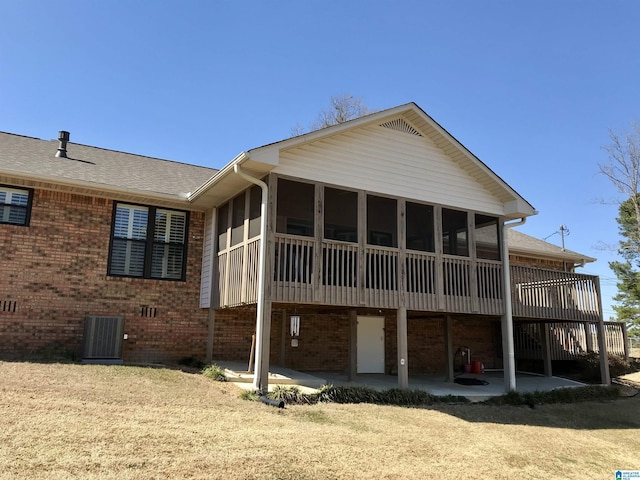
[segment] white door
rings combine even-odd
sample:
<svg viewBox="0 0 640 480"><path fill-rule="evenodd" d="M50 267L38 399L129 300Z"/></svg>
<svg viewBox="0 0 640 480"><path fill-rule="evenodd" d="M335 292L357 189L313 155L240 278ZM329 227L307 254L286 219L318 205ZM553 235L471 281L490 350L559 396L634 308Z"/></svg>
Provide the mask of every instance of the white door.
<svg viewBox="0 0 640 480"><path fill-rule="evenodd" d="M384 355L384 317L369 317L357 316L357 373L384 373L385 360Z"/></svg>

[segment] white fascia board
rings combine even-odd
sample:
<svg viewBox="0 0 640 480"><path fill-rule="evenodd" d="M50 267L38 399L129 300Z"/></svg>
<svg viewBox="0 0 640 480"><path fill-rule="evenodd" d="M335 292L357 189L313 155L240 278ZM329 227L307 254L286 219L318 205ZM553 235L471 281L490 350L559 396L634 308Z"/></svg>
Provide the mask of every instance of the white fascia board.
<svg viewBox="0 0 640 480"><path fill-rule="evenodd" d="M526 217L531 216L539 214L528 202L518 195L513 201L508 202L504 204L504 212L506 217L511 218L522 217Z"/></svg>
<svg viewBox="0 0 640 480"><path fill-rule="evenodd" d="M271 148L264 152L259 152L259 159L252 156L255 151L246 152L242 152L193 192L188 194L188 198L189 202L196 202L212 189L222 184L229 176L238 177L234 171L235 165L244 165L247 172L258 177L258 178L272 170L278 163L279 159L279 148L275 148L272 152ZM276 163L273 163L275 157Z"/></svg>
<svg viewBox="0 0 640 480"><path fill-rule="evenodd" d="M274 166L274 167L279 165L280 153L280 147L277 145L272 145L272 146L257 148L248 152L248 157L253 161L268 165Z"/></svg>
<svg viewBox="0 0 640 480"><path fill-rule="evenodd" d="M217 172L208 180L204 184L197 188L194 192L190 192L188 196L188 201L192 202L196 200L208 190L217 183L223 178L227 176L228 174L233 173L234 165L241 162L247 157L247 153L243 151L239 154L230 162Z"/></svg>

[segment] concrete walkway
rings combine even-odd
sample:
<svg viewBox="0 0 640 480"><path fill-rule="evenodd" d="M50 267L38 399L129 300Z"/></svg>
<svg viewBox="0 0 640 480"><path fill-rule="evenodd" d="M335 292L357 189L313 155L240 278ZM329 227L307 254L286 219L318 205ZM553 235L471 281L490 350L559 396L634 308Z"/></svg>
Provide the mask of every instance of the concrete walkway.
<svg viewBox="0 0 640 480"><path fill-rule="evenodd" d="M294 385L300 387L302 392L310 393L327 384L339 386L359 386L382 390L397 388L398 381L396 376L380 374L360 374L353 381L349 381L346 375L333 372L316 372L310 374L276 366L272 366L269 376L269 386L271 390L274 385ZM458 377L475 378L489 383L485 385L463 385L445 382L443 375L414 375L409 378L409 388L427 391L433 395L442 396L452 395L465 397L472 401L482 401L494 396L499 396L505 393L503 371L488 371L481 375L463 374ZM558 377L546 377L541 375L518 372L516 376L516 383L518 392L547 391L562 388L585 386L582 383ZM251 389L254 377L253 373L247 373L247 365L239 362L216 362L220 367L224 369L229 382L235 382L242 388Z"/></svg>

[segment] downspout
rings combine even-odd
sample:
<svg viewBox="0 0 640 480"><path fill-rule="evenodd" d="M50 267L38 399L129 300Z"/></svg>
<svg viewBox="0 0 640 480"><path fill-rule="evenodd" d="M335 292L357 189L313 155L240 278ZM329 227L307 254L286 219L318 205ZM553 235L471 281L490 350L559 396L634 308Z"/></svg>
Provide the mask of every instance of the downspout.
<svg viewBox="0 0 640 480"><path fill-rule="evenodd" d="M509 256L508 239L508 229L523 225L526 221L526 217L522 217L519 221L503 224L502 235L502 243L503 273L504 295L504 312L501 323L502 327L503 361L505 392L516 390L515 361L513 327L512 296Z"/></svg>
<svg viewBox="0 0 640 480"><path fill-rule="evenodd" d="M256 178L249 175L241 170L239 162L234 165L234 172L244 179L260 187L262 192L261 205L260 244L260 248L258 257L258 282L256 324L256 342L254 372L254 381L253 386L255 390L264 391L268 386L268 378L263 378L263 373L262 364L264 360L263 344L265 292L265 284L266 276L265 269L266 247L266 219L268 199L268 187L266 183ZM239 160L241 161L249 157L245 154Z"/></svg>

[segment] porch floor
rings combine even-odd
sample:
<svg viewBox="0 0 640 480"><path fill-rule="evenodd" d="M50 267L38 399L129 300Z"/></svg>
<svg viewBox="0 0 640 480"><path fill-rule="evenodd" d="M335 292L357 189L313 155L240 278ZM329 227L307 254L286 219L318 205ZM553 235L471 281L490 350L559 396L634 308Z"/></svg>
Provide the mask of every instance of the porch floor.
<svg viewBox="0 0 640 480"><path fill-rule="evenodd" d="M270 389L275 385L294 385L300 387L303 392L312 392L324 385L328 384L343 386L361 386L381 390L396 388L398 384L397 376L380 374L359 374L353 381L349 381L346 374L331 372L315 372L311 374L272 365L269 375L269 385ZM499 370L491 370L479 375L467 374L459 375L463 377L474 377L487 381L488 385L464 385L446 382L442 374L410 375L409 380L409 388L427 391L435 396L443 396L452 395L465 397L472 401L482 401L494 396L499 396L505 393L503 372ZM516 386L518 392L547 391L562 388L585 386L580 382L558 377L549 377L523 372L516 372ZM247 365L240 362L216 362L220 367L224 369L229 381L237 383L241 388L251 389L254 378L254 373L247 373Z"/></svg>

